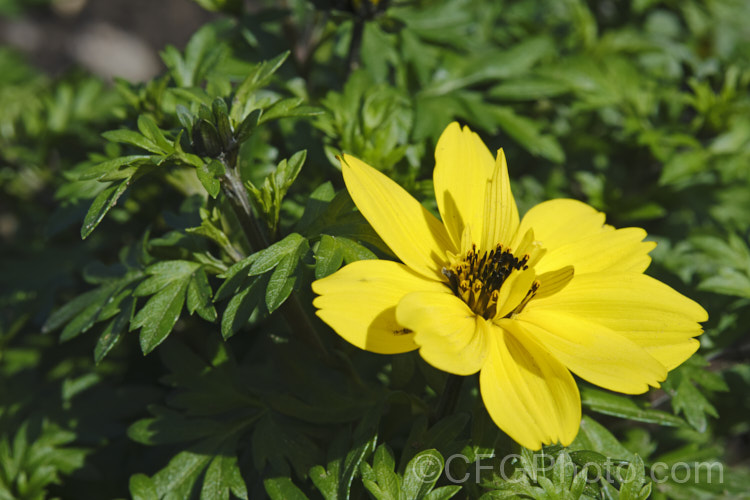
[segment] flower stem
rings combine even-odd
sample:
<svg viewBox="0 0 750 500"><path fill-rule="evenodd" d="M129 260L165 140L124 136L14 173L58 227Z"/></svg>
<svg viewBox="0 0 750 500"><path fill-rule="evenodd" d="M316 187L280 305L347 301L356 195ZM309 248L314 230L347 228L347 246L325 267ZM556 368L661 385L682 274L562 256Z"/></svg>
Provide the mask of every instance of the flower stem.
<svg viewBox="0 0 750 500"><path fill-rule="evenodd" d="M246 190L234 165L224 162L225 168L225 174L221 179L222 191L228 199L240 223L253 251L259 251L269 246L269 241L260 222L254 213ZM279 309L294 334L300 335L313 347L318 351L325 360L330 360L331 357L321 340L304 307L296 293L292 292L290 296Z"/></svg>
<svg viewBox="0 0 750 500"><path fill-rule="evenodd" d="M435 410L432 423L436 423L445 417L454 413L458 400L463 382L465 377L453 374L448 374L437 406Z"/></svg>

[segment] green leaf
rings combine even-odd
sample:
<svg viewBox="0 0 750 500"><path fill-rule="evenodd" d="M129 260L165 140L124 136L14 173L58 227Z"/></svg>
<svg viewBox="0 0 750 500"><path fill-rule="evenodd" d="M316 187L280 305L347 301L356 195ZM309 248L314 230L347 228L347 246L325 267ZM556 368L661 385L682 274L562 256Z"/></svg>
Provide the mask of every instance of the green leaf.
<svg viewBox="0 0 750 500"><path fill-rule="evenodd" d="M315 269L315 275L316 279L320 279L329 275L339 269L343 261L343 255L335 237L323 234L315 253L316 264Z"/></svg>
<svg viewBox="0 0 750 500"><path fill-rule="evenodd" d="M100 287L82 294L70 301L50 315L42 327L42 332L47 333L57 329L68 322L88 307L101 300L102 292Z"/></svg>
<svg viewBox="0 0 750 500"><path fill-rule="evenodd" d="M216 36L228 25L213 23L205 25L192 36L186 47L184 58L175 47L168 46L161 52L161 56L178 86L186 88L198 86L206 76L226 55L227 49L224 43Z"/></svg>
<svg viewBox="0 0 750 500"><path fill-rule="evenodd" d="M117 342L131 320L134 314L136 301L134 297L130 296L123 301L120 306L120 312L112 319L109 322L99 337L94 352L94 359L97 364L101 362L114 346Z"/></svg>
<svg viewBox="0 0 750 500"><path fill-rule="evenodd" d="M187 292L187 306L188 312L192 315L196 310L201 317L207 321L214 322L217 318L217 312L211 303L212 295L212 291L207 276L203 267L199 267L193 274L189 282Z"/></svg>
<svg viewBox="0 0 750 500"><path fill-rule="evenodd" d="M97 195L90 207L84 219L81 231L81 238L86 239L99 224L110 209L114 207L119 199L129 186L132 179L125 179L124 181L111 185Z"/></svg>
<svg viewBox="0 0 750 500"><path fill-rule="evenodd" d="M277 477L264 480L264 487L266 492L271 500L308 500L308 497L296 486L289 477Z"/></svg>
<svg viewBox="0 0 750 500"><path fill-rule="evenodd" d="M155 484L153 482L149 477L143 474L136 474L131 476L129 482L129 490L133 500L159 500Z"/></svg>
<svg viewBox="0 0 750 500"><path fill-rule="evenodd" d="M177 281L186 281L203 266L199 263L183 260L165 260L153 264L146 268L145 272L150 276L138 285L133 294L138 297L155 294L167 286Z"/></svg>
<svg viewBox="0 0 750 500"><path fill-rule="evenodd" d="M234 454L234 444L230 445L225 445L218 455L214 457L209 465L204 478L200 496L201 500L229 500L230 496L230 492L241 498L248 499L246 486L240 472L237 462L237 458Z"/></svg>
<svg viewBox="0 0 750 500"><path fill-rule="evenodd" d="M139 116L137 123L138 128L141 134L163 151L168 153L173 151L172 143L166 139L163 132L149 115L143 114Z"/></svg>
<svg viewBox="0 0 750 500"><path fill-rule="evenodd" d="M130 155L119 157L95 164L78 173L78 180L101 180L104 176L108 176L108 180L114 180L115 172L123 176L120 178L127 178L132 176L133 169L121 169L121 167L128 166L139 166L145 164L149 164L153 165L153 159L158 157L150 155Z"/></svg>
<svg viewBox="0 0 750 500"><path fill-rule="evenodd" d="M272 269L284 258L288 255L295 253L306 239L298 233L291 233L283 239L277 242L265 249L255 253L254 261L249 271L249 276L260 275Z"/></svg>
<svg viewBox="0 0 750 500"><path fill-rule="evenodd" d="M224 150L229 150L233 138L233 134L228 115L228 109L225 101L221 98L216 98L212 104L212 110L220 141Z"/></svg>
<svg viewBox="0 0 750 500"><path fill-rule="evenodd" d="M218 302L223 300L230 296L234 296L242 288L244 288L248 280L250 267L256 259L258 254L256 253L245 258L235 263L225 272L219 276L225 280L216 292L214 296L214 302Z"/></svg>
<svg viewBox="0 0 750 500"><path fill-rule="evenodd" d="M190 492L200 476L212 459L215 451L219 445L217 438L212 437L196 444L188 449L180 452L172 458L166 466L154 475L152 479L155 485L160 498L171 500L178 500L190 497Z"/></svg>
<svg viewBox="0 0 750 500"><path fill-rule="evenodd" d="M609 458L629 461L633 461L633 454L624 447L615 436L600 424L584 414L579 432L570 449L575 450L592 450ZM570 456L575 460L573 452Z"/></svg>
<svg viewBox="0 0 750 500"><path fill-rule="evenodd" d="M125 129L102 132L102 136L109 141L133 145L138 148L157 154L162 155L167 154L168 150L171 149L171 145L165 150L159 145L147 137L136 131Z"/></svg>
<svg viewBox="0 0 750 500"><path fill-rule="evenodd" d="M246 113L243 107L246 103L250 101L250 96L269 82L272 76L280 67L288 57L290 52L286 50L285 52L268 61L262 62L255 66L250 73L237 89L232 105L232 118L236 124L246 117Z"/></svg>
<svg viewBox="0 0 750 500"><path fill-rule="evenodd" d="M269 312L275 311L288 297L291 293L297 280L296 270L302 257L306 254L309 249L309 245L306 239L303 239L294 251L286 255L279 263L270 277L266 291L265 300Z"/></svg>
<svg viewBox="0 0 750 500"><path fill-rule="evenodd" d="M253 432L251 441L253 461L256 468L262 470L268 466L272 472L288 476L290 464L297 476L304 478L309 470L316 464L321 462L320 450L303 432L296 427L284 425L267 415L259 420Z"/></svg>
<svg viewBox="0 0 750 500"><path fill-rule="evenodd" d="M193 140L196 144L196 148L202 154L213 158L218 156L223 151L223 145L220 138L218 129L212 122L201 118L195 123L193 134Z"/></svg>
<svg viewBox="0 0 750 500"><path fill-rule="evenodd" d="M676 412L682 412L690 425L699 432L705 432L707 425L706 413L718 418L718 413L715 408L695 386L687 376L682 378L672 398L672 406Z"/></svg>
<svg viewBox="0 0 750 500"><path fill-rule="evenodd" d="M184 105L178 104L176 107L176 113L179 121L183 128L187 130L189 134L191 132L196 118L194 114L189 111Z"/></svg>
<svg viewBox="0 0 750 500"><path fill-rule="evenodd" d="M225 174L225 169L222 163L217 160L213 159L207 163L202 163L201 166L196 169L197 177L203 186L212 198L216 198L220 192L221 184L218 178Z"/></svg>
<svg viewBox="0 0 750 500"><path fill-rule="evenodd" d="M184 280L179 280L168 285L148 300L144 307L140 310L131 323L131 330L141 328L140 339L141 348L144 354L148 354L168 336L178 319L184 303L188 282Z"/></svg>
<svg viewBox="0 0 750 500"><path fill-rule="evenodd" d="M227 339L231 337L246 325L251 315L261 303L265 295L267 279L260 277L250 280L244 281L244 285L239 289L229 302L222 316L221 327L221 332L224 339Z"/></svg>
<svg viewBox="0 0 750 500"><path fill-rule="evenodd" d="M434 449L429 449L419 453L412 458L407 465L404 474L401 490L406 498L418 500L423 498L433 489L435 484L440 477L444 467L444 461L442 455Z"/></svg>
<svg viewBox="0 0 750 500"><path fill-rule="evenodd" d="M437 488L433 490L423 498L426 500L447 500L453 497L461 491L462 486L458 485L451 485Z"/></svg>
<svg viewBox="0 0 750 500"><path fill-rule="evenodd" d="M539 132L540 125L534 121L516 114L511 108L491 106L487 110L502 129L528 151L535 155L541 156L556 163L562 163L565 159L565 155L557 140L552 136L548 135L544 135Z"/></svg>
<svg viewBox="0 0 750 500"><path fill-rule="evenodd" d="M492 88L489 92L489 96L500 99L509 100L536 100L553 97L569 92L570 88L566 83L549 78L537 77L524 77L506 81Z"/></svg>
<svg viewBox="0 0 750 500"><path fill-rule="evenodd" d="M274 120L291 117L305 117L314 116L322 114L324 110L314 107L301 105L304 100L301 98L294 97L290 98L280 99L264 110L262 115L259 120L258 124L265 123Z"/></svg>
<svg viewBox="0 0 750 500"><path fill-rule="evenodd" d="M685 425L685 421L674 415L664 411L641 408L634 401L627 397L589 387L584 387L581 391L582 404L594 411L600 413L647 423L653 423L668 426L681 426Z"/></svg>
<svg viewBox="0 0 750 500"><path fill-rule="evenodd" d="M248 139L257 126L263 113L263 109L255 109L246 116L240 123L236 130L235 138L238 143L241 143Z"/></svg>
<svg viewBox="0 0 750 500"><path fill-rule="evenodd" d="M282 160L277 167L273 174L275 181L275 185L278 192L277 197L279 201L284 197L291 186L298 176L305 161L307 156L307 150L302 150L297 152L288 160Z"/></svg>
<svg viewBox="0 0 750 500"><path fill-rule="evenodd" d="M98 319L109 302L119 289L119 282L111 282L97 289L97 299L89 305L68 323L61 333L60 338L61 341L67 341L90 329Z"/></svg>

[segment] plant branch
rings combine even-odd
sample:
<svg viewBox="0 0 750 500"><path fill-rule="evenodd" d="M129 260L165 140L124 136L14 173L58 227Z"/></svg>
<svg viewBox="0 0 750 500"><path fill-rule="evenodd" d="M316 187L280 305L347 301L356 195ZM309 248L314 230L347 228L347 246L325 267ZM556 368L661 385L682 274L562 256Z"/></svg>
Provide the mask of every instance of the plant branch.
<svg viewBox="0 0 750 500"><path fill-rule="evenodd" d="M234 211L253 250L258 251L268 247L269 241L259 219L255 216L245 188L235 167L224 160L225 174L221 179L222 190L229 200ZM331 357L321 340L304 307L296 293L292 292L280 309L291 330L299 334L318 351L324 359L330 361Z"/></svg>

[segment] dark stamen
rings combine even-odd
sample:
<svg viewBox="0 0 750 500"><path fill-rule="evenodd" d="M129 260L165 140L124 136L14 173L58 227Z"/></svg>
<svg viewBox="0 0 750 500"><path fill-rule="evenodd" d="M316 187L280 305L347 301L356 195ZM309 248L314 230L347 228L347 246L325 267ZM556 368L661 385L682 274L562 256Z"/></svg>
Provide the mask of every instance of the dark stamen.
<svg viewBox="0 0 750 500"><path fill-rule="evenodd" d="M467 303L474 312L488 319L492 318L497 310L497 300L500 288L513 271L528 269L529 255L518 258L500 245L488 252L479 253L474 244L471 249L462 261L448 268L443 268L442 273L447 279L448 284L455 294Z"/></svg>

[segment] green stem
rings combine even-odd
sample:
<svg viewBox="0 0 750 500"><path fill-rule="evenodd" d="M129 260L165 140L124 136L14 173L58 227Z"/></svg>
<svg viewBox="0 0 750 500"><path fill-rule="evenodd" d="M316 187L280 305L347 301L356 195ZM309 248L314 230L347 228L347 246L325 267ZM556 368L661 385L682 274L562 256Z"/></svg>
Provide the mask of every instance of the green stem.
<svg viewBox="0 0 750 500"><path fill-rule="evenodd" d="M465 377L453 374L449 374L447 378L437 406L434 413L433 424L454 413L458 400L463 382Z"/></svg>
<svg viewBox="0 0 750 500"><path fill-rule="evenodd" d="M269 247L269 241L259 220L254 214L246 189L242 183L239 174L234 166L224 162L225 168L225 174L221 179L222 190L227 197L243 229L252 249L257 251ZM290 296L279 309L293 332L301 336L318 351L324 359L330 361L331 357L321 340L304 307L296 293L292 292Z"/></svg>

